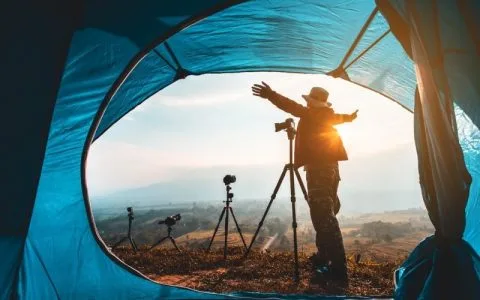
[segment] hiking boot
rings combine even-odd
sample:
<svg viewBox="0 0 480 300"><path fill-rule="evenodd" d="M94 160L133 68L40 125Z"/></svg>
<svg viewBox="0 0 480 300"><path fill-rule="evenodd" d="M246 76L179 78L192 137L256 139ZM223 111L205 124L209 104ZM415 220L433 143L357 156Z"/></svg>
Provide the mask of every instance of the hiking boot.
<svg viewBox="0 0 480 300"><path fill-rule="evenodd" d="M333 281L337 284L343 287L347 287L348 285L348 276L346 272L347 271L342 269L344 268L337 268L333 267L330 265L325 265L321 266L318 266L314 268L314 276L313 280L314 282L325 281Z"/></svg>
<svg viewBox="0 0 480 300"><path fill-rule="evenodd" d="M313 255L309 257L309 260L312 264L314 271L316 268L320 268L324 266L328 266L329 265L328 261L327 261L319 256L318 254L313 254Z"/></svg>

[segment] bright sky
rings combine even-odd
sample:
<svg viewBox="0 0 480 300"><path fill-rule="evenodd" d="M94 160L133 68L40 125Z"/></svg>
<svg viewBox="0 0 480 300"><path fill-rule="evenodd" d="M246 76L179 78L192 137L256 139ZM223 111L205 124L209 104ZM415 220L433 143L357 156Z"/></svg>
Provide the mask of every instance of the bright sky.
<svg viewBox="0 0 480 300"><path fill-rule="evenodd" d="M187 78L158 93L124 117L98 140L91 147L87 163L87 176L89 192L96 195L106 194L119 190L143 186L172 179L183 169L222 166L283 166L288 156L287 140L284 133L274 133L274 124L290 116L274 107L269 101L252 96L250 86L263 80L278 92L304 104L301 94L307 94L312 86L324 86L330 93L329 100L337 113L350 113L359 108L358 120L337 127L341 133L351 161L370 158L399 149L408 148L407 168L411 176L416 177L416 160L413 138L413 115L400 106L378 94L342 80L319 75L284 74L278 73L245 73L241 74L209 75ZM408 183L417 182L415 178Z"/></svg>

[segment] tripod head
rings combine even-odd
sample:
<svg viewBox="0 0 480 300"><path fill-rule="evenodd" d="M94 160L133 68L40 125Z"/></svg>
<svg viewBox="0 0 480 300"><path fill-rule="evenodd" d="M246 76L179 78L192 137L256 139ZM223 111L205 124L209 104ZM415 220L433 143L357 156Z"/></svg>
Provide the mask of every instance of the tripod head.
<svg viewBox="0 0 480 300"><path fill-rule="evenodd" d="M224 201L222 202L229 203L233 201L234 193L231 193L230 190L232 189L228 184L226 187L227 197L228 198Z"/></svg>
<svg viewBox="0 0 480 300"><path fill-rule="evenodd" d="M293 118L288 118L283 122L279 123L275 123L275 132L278 132L282 130L286 131L289 140L293 140L296 133L295 124Z"/></svg>
<svg viewBox="0 0 480 300"><path fill-rule="evenodd" d="M227 200L222 202L228 203L227 204L233 201L234 193L229 192L232 188L231 189L230 184L236 182L236 176L234 175L228 175L228 174L224 176L223 181L226 187Z"/></svg>

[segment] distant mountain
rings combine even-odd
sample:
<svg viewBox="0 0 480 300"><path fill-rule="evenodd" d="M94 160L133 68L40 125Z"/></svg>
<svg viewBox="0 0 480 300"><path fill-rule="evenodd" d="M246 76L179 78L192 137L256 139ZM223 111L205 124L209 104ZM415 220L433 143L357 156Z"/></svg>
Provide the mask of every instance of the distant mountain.
<svg viewBox="0 0 480 300"><path fill-rule="evenodd" d="M147 186L121 191L102 197L91 196L93 207L112 207L132 205L139 205L143 206L215 201L219 202L225 199L225 186L222 180L225 174L235 174L238 181L232 184L232 191L235 195L234 199L269 199L284 165L265 165L263 166L231 166L197 169L186 169L179 172L181 176L174 180L152 184ZM339 195L342 202L342 207L345 211L364 212L402 209L421 206L422 202L420 188L418 184L418 176L415 149L411 149L411 145L402 145L387 151L377 154L354 158L346 162L341 162L340 167L342 180L340 184ZM282 198L289 197L289 190L288 177L286 177L279 192L277 197ZM303 199L299 186L297 186L297 199ZM301 173L305 180L303 169Z"/></svg>

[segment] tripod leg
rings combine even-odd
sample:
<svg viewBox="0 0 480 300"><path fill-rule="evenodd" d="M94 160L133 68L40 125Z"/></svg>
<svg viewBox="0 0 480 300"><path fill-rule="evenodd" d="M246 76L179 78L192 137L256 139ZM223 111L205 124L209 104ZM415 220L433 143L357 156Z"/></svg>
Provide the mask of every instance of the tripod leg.
<svg viewBox="0 0 480 300"><path fill-rule="evenodd" d="M251 241L249 246L244 256L247 257L254 243L261 228L271 206L273 202L280 187L288 169L288 165L285 165L283 170L280 176L276 186L272 194L271 198L262 218Z"/></svg>
<svg viewBox="0 0 480 300"><path fill-rule="evenodd" d="M232 207L229 207L231 214L236 225L237 230L239 234L244 245L245 250L247 250L246 242L245 241L240 228L236 219L235 215L234 215Z"/></svg>
<svg viewBox="0 0 480 300"><path fill-rule="evenodd" d="M225 231L224 248L224 258L225 260L227 256L228 232L229 211L227 207L225 207L224 211L226 211L225 224Z"/></svg>
<svg viewBox="0 0 480 300"><path fill-rule="evenodd" d="M295 281L299 282L299 273L298 252L297 236L296 209L296 205L295 207L296 199L295 194L294 173L294 165L290 164L288 168L289 170L291 198L292 210L292 225L294 241L294 247L295 269Z"/></svg>
<svg viewBox="0 0 480 300"><path fill-rule="evenodd" d="M132 237L132 242L136 250L138 251L138 246L137 246L135 241Z"/></svg>
<svg viewBox="0 0 480 300"><path fill-rule="evenodd" d="M181 251L176 244L176 243L173 237L169 237L170 240L176 249L180 252L181 252Z"/></svg>
<svg viewBox="0 0 480 300"><path fill-rule="evenodd" d="M308 203L308 194L304 184L300 175L298 171L298 169L294 169L294 171L300 186L305 199Z"/></svg>
<svg viewBox="0 0 480 300"><path fill-rule="evenodd" d="M123 237L121 240L114 244L111 248L113 250L119 246L121 244L127 239L129 238L127 237Z"/></svg>
<svg viewBox="0 0 480 300"><path fill-rule="evenodd" d="M223 216L225 212L225 207L224 207L219 218L219 220L214 231L214 233L212 237L208 247L207 250L208 252L210 249L212 244L219 227L220 223L221 223Z"/></svg>
<svg viewBox="0 0 480 300"><path fill-rule="evenodd" d="M137 248L132 238L130 237L128 238L133 250L136 252L137 252Z"/></svg>
<svg viewBox="0 0 480 300"><path fill-rule="evenodd" d="M167 236L163 238L156 243L151 246L148 250L150 251L151 250L160 244L169 237Z"/></svg>

